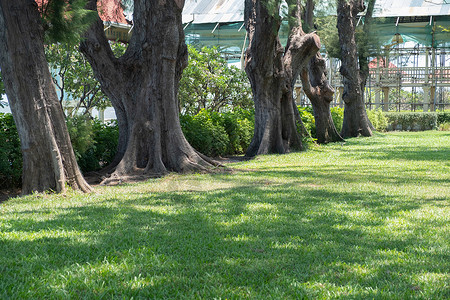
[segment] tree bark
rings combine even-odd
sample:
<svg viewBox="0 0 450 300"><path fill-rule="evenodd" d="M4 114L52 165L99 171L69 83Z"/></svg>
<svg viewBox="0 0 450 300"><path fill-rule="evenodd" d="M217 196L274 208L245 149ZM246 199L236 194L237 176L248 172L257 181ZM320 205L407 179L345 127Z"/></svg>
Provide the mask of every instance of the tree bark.
<svg viewBox="0 0 450 300"><path fill-rule="evenodd" d="M21 142L21 146L23 157L22 194L51 190L57 192L64 192L68 186L74 189L89 192L91 189L82 176L76 161L65 122L64 115L55 90L44 53L43 38L43 30L37 4L32 0L0 0L0 64L8 98Z"/></svg>
<svg viewBox="0 0 450 300"><path fill-rule="evenodd" d="M325 61L319 52L309 61L309 64L302 71L301 75L302 85L305 93L310 100L313 110L315 121L317 142L323 144L334 142L343 141L343 138L339 135L332 118L330 110L330 104L333 100L334 90L329 83L327 78ZM305 20L305 22L309 28L313 28L314 26L313 18L314 2L313 0L307 0L303 13Z"/></svg>
<svg viewBox="0 0 450 300"><path fill-rule="evenodd" d="M307 62L320 49L320 40L315 33L305 34L301 27L301 18L298 10L300 3L296 0L294 13L298 25L292 28L286 47L282 47L278 36L281 20L278 14L279 4L269 11L265 1L255 0L245 0L245 23L249 38L249 46L246 53L245 69L251 83L255 108L255 129L253 139L245 155L250 156L272 153L282 154L290 151L302 149L301 137L297 131L293 93L294 84L299 72Z"/></svg>
<svg viewBox="0 0 450 300"><path fill-rule="evenodd" d="M182 132L179 120L178 86L183 70L187 65L187 47L185 43L181 15L184 1L136 0L134 4L134 23L133 34L125 54L119 58L114 57L103 30L103 24L99 19L88 32L80 48L90 63L106 95L110 98L118 119L119 131L119 149L113 175L112 180L126 177L159 176L169 172L184 172L206 170L212 167L215 162L201 155L189 145ZM89 9L96 10L96 0L91 0Z"/></svg>
<svg viewBox="0 0 450 300"><path fill-rule="evenodd" d="M332 118L330 110L330 104L333 100L334 90L329 83L326 76L326 68L325 61L319 53L310 60L308 68L304 68L301 75L302 85L306 95L310 99L313 109L315 121L317 142L323 144L334 142L343 141L343 138L339 135Z"/></svg>
<svg viewBox="0 0 450 300"><path fill-rule="evenodd" d="M341 60L342 64L340 70L343 77L344 92L342 97L344 102L344 116L343 125L341 133L342 137L372 136L372 132L371 128L364 105L363 92L361 88L362 79L358 65L358 57L355 37L356 19L358 13L364 11L365 8L363 0L338 0L338 8L337 6L338 19L337 23L341 53Z"/></svg>

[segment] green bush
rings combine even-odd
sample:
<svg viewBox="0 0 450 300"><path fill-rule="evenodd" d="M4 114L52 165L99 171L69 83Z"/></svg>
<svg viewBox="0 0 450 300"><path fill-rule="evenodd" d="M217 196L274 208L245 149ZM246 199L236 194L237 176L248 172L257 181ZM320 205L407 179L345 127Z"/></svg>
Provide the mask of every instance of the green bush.
<svg viewBox="0 0 450 300"><path fill-rule="evenodd" d="M238 154L244 153L250 144L253 134L254 115L252 111L238 110L233 112L219 113L203 109L196 116L186 115L180 116L180 120L183 131L186 138L193 147L198 151L209 156L218 156Z"/></svg>
<svg viewBox="0 0 450 300"><path fill-rule="evenodd" d="M21 183L22 167L22 158L20 142L15 124L11 114L0 113L0 185L0 189L20 187Z"/></svg>
<svg viewBox="0 0 450 300"><path fill-rule="evenodd" d="M437 112L437 124L438 126L445 123L450 123L450 112L448 111L441 111Z"/></svg>
<svg viewBox="0 0 450 300"><path fill-rule="evenodd" d="M198 151L209 156L218 156L227 154L227 148L230 141L226 131L218 122L218 117L214 111L214 113L207 110L202 110L197 115L193 116L188 115L180 116L180 120L183 131L186 138L193 147Z"/></svg>
<svg viewBox="0 0 450 300"><path fill-rule="evenodd" d="M340 132L342 129L344 114L344 108L336 107L332 107L330 110L333 121L338 132Z"/></svg>
<svg viewBox="0 0 450 300"><path fill-rule="evenodd" d="M222 113L221 116L221 120L220 124L223 126L228 135L229 139L229 144L227 154L240 154L244 153L250 144L251 140L253 136L254 126L254 115L253 111L247 110L235 110L237 111Z"/></svg>
<svg viewBox="0 0 450 300"><path fill-rule="evenodd" d="M439 130L442 131L450 131L450 122L446 122L439 125Z"/></svg>
<svg viewBox="0 0 450 300"><path fill-rule="evenodd" d="M380 108L376 110L367 110L367 114L370 121L374 127L377 131L386 131L387 127L388 127L388 123L387 119Z"/></svg>
<svg viewBox="0 0 450 300"><path fill-rule="evenodd" d="M315 121L312 107L304 107L298 106L299 113L303 123L306 129L313 138L317 137L316 136L316 132Z"/></svg>
<svg viewBox="0 0 450 300"><path fill-rule="evenodd" d="M118 143L118 136L119 134L117 122L113 121L106 124L97 119L92 122L92 134L93 142L78 158L78 163L82 172L96 171L106 166L111 163L117 151Z"/></svg>
<svg viewBox="0 0 450 300"><path fill-rule="evenodd" d="M314 116L312 107L304 107L298 106L298 108L302 121L303 122L306 129L310 134L313 138L316 138L316 129ZM335 107L331 107L330 110L331 115L336 128L338 132L340 132L342 128L344 110L343 108Z"/></svg>
<svg viewBox="0 0 450 300"><path fill-rule="evenodd" d="M76 115L73 117L69 117L66 121L67 126L68 130L71 140L74 151L77 159L83 155L88 149L92 147L94 143L93 136L92 121L89 116L83 115Z"/></svg>
<svg viewBox="0 0 450 300"><path fill-rule="evenodd" d="M437 113L433 112L386 112L384 114L388 121L388 130L413 131L432 130L437 128Z"/></svg>

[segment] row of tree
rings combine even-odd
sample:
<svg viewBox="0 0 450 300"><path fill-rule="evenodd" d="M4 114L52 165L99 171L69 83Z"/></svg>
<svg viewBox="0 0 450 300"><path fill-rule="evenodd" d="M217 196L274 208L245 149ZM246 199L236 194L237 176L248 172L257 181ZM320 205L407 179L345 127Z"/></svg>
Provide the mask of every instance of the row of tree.
<svg viewBox="0 0 450 300"><path fill-rule="evenodd" d="M183 70L187 65L188 57L181 17L185 0L133 0L133 32L128 47L121 56L115 55L105 35L103 24L98 14L98 0L50 0L46 1L22 0L0 0L0 63L5 87L21 141L23 156L23 182L22 193L50 190L61 192L68 187L86 192L91 190L78 169L59 100L49 70L44 51L44 43L83 37L79 48L89 62L100 85L115 110L119 129L119 146L114 162L103 171L111 174L108 181L120 180L124 178L162 175L168 172L185 172L209 170L218 163L196 151L186 140L180 127L178 89ZM323 143L341 140L345 137L372 134L363 103L364 63L358 63L355 37L356 15L365 9L363 0L338 0L338 27L345 89L343 98L345 103L344 126L339 136L331 119L329 107L333 91L326 79L325 62L318 51L322 45L316 32L304 33L303 26L313 28L312 13L315 1L286 0L290 31L286 46L282 48L278 34L282 20L279 13L282 0L245 0L245 24L250 42L246 54L246 70L252 89L255 108L255 128L253 140L247 152L248 156L270 153L283 153L302 149L302 137L297 128L302 125L293 97L294 83L300 74L306 92L313 104L318 140Z"/></svg>

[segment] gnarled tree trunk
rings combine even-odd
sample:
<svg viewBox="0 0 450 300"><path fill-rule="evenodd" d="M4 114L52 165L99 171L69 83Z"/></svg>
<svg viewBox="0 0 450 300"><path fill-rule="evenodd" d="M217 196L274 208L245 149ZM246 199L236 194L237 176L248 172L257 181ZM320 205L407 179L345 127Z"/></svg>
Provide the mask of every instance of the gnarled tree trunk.
<svg viewBox="0 0 450 300"><path fill-rule="evenodd" d="M86 39L81 45L81 49L91 64L95 74L102 85L102 89L111 100L116 112L120 132L119 151L112 179L119 178L162 175L170 171L177 172L186 172L211 168L214 162L200 154L191 147L183 135L179 119L179 109L177 97L179 80L187 63L187 48L185 43L181 17L184 1L178 0L135 0L134 5L134 23L133 34L125 54L119 58L114 57L103 31L103 25L100 20L87 32ZM91 0L90 9L96 10L96 0Z"/></svg>
<svg viewBox="0 0 450 300"><path fill-rule="evenodd" d="M249 46L246 53L245 69L249 78L252 88L255 107L255 129L253 138L246 155L251 156L270 153L284 153L294 150L302 150L301 136L297 132L293 94L294 84L299 72L308 61L320 49L320 40L316 34L305 34L301 27L301 18L298 9L301 1L288 1L291 8L294 3L296 8L292 12L296 22L296 26L292 28L286 47L282 47L278 36L281 20L278 14L279 10L279 3L269 11L267 2L258 0L245 0L245 23L249 38Z"/></svg>
<svg viewBox="0 0 450 300"><path fill-rule="evenodd" d="M58 192L63 192L67 186L86 192L91 190L80 173L72 147L66 125L62 109L55 90L44 53L43 38L43 30L37 4L31 0L0 0L0 64L8 98L21 142L23 158L22 194L28 194L35 191L40 192L50 190Z"/></svg>
<svg viewBox="0 0 450 300"><path fill-rule="evenodd" d="M362 80L358 64L358 59L357 48L355 38L356 18L358 13L364 11L365 8L363 0L338 0L338 8L337 6L338 19L337 23L341 53L341 60L342 64L340 70L343 77L344 92L342 98L344 102L344 115L343 126L341 132L342 137L372 136L372 132L370 123L368 119L364 104L363 93L361 88L362 84Z"/></svg>
<svg viewBox="0 0 450 300"><path fill-rule="evenodd" d="M339 135L332 118L330 110L330 104L333 100L334 90L329 83L326 76L326 68L325 61L319 53L310 60L308 68L303 68L301 75L302 85L306 95L310 99L313 109L315 121L317 142L323 144L334 142L343 141L343 138Z"/></svg>

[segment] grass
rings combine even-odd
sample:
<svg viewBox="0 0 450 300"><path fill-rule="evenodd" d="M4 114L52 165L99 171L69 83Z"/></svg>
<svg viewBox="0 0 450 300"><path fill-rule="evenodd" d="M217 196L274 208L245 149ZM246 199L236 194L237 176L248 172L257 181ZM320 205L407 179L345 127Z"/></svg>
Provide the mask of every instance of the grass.
<svg viewBox="0 0 450 300"><path fill-rule="evenodd" d="M450 299L450 244L449 231L450 209L450 134L446 132L430 132L377 134L374 138L349 139L345 145L338 144L316 147L306 152L279 156L271 155L231 165L235 172L223 174L172 175L138 184L98 188L94 194L34 195L0 203L0 299L36 298L61 299L162 298L253 299Z"/></svg>

